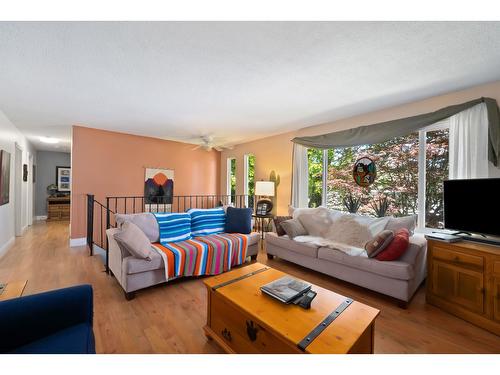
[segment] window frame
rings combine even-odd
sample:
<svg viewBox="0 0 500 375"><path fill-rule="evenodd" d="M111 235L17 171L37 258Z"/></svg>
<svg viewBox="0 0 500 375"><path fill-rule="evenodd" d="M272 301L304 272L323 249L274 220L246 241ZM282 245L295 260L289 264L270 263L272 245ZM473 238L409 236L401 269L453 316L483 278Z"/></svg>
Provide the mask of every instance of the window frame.
<svg viewBox="0 0 500 375"><path fill-rule="evenodd" d="M327 206L327 199L328 195L327 193L328 173L328 149L323 149L323 158L322 162L323 160L322 166L323 164L322 177L322 201L321 205L325 207Z"/></svg>
<svg viewBox="0 0 500 375"><path fill-rule="evenodd" d="M249 207L249 195L248 197L249 191L249 160L251 156L255 157L254 154L249 153L244 155L244 193L243 191L245 198L245 207ZM255 169L254 172L255 174Z"/></svg>
<svg viewBox="0 0 500 375"><path fill-rule="evenodd" d="M420 233L429 233L436 230L435 228L426 227L426 184L427 160L426 156L427 142L427 132L432 131L450 129L450 122L448 118L423 128L419 132L419 145L418 168L418 181L417 222L416 231Z"/></svg>
<svg viewBox="0 0 500 375"><path fill-rule="evenodd" d="M232 203L231 184L232 170L231 165L234 159L236 163L236 158L234 157L228 157L226 161L226 194L228 197L228 203Z"/></svg>
<svg viewBox="0 0 500 375"><path fill-rule="evenodd" d="M416 231L420 233L429 233L436 230L435 228L426 227L426 175L426 162L427 132L432 131L450 129L450 122L448 118L423 128L418 132L419 142L418 169L418 185L417 208L417 224ZM322 205L326 207L327 205L328 164L328 153L329 149L322 149L323 160L322 181Z"/></svg>

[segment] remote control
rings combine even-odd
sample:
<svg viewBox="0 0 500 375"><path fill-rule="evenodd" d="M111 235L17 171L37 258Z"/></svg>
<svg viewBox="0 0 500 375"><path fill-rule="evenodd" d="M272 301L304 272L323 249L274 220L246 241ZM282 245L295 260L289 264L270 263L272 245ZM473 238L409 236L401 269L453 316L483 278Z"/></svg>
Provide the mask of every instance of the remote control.
<svg viewBox="0 0 500 375"><path fill-rule="evenodd" d="M298 305L305 309L309 309L311 307L311 303L314 298L315 298L317 294L315 291L309 290L308 292L304 294L302 298L298 301Z"/></svg>

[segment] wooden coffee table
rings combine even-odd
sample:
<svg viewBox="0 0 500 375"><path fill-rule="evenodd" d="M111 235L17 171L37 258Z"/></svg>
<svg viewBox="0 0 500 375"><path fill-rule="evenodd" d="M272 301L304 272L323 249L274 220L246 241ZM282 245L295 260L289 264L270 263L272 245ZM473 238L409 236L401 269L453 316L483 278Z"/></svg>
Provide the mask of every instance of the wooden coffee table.
<svg viewBox="0 0 500 375"><path fill-rule="evenodd" d="M380 311L356 301L315 285L311 288L318 293L312 304L311 309L307 310L295 305L286 305L260 292L260 287L287 274L259 263L254 263L204 280L208 293L208 303L207 324L204 328L207 337L214 340L228 353L374 353L374 322Z"/></svg>
<svg viewBox="0 0 500 375"><path fill-rule="evenodd" d="M3 291L0 295L0 301L2 301L22 296L22 292L23 293L27 283L27 279L22 281L18 281L12 282L7 283L5 288Z"/></svg>

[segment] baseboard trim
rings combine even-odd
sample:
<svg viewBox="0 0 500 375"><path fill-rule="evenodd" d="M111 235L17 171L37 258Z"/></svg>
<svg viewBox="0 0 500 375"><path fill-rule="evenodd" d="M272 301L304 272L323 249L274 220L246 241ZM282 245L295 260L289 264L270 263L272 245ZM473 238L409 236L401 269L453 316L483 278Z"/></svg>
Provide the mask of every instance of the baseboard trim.
<svg viewBox="0 0 500 375"><path fill-rule="evenodd" d="M81 237L83 238L75 238L70 239L70 247L74 247L85 246L86 244L86 237Z"/></svg>
<svg viewBox="0 0 500 375"><path fill-rule="evenodd" d="M7 253L8 250L13 246L15 241L15 237L11 237L5 244L0 247L0 258Z"/></svg>
<svg viewBox="0 0 500 375"><path fill-rule="evenodd" d="M41 215L39 216L35 216L35 221L47 220L48 216L46 215Z"/></svg>

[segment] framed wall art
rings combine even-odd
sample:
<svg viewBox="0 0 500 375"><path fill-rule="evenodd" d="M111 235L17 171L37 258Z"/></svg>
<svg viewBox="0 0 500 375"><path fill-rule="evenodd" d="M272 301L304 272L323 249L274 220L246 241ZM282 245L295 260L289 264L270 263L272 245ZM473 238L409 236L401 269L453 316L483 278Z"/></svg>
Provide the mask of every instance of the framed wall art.
<svg viewBox="0 0 500 375"><path fill-rule="evenodd" d="M10 193L10 153L4 150L0 150L0 205L3 205L9 203Z"/></svg>
<svg viewBox="0 0 500 375"><path fill-rule="evenodd" d="M170 169L145 168L144 194L145 212L170 212L173 200L174 178L174 171Z"/></svg>
<svg viewBox="0 0 500 375"><path fill-rule="evenodd" d="M56 166L56 183L59 192L70 192L71 190L71 167Z"/></svg>
<svg viewBox="0 0 500 375"><path fill-rule="evenodd" d="M23 182L27 182L28 180L28 166L27 164L23 164Z"/></svg>

